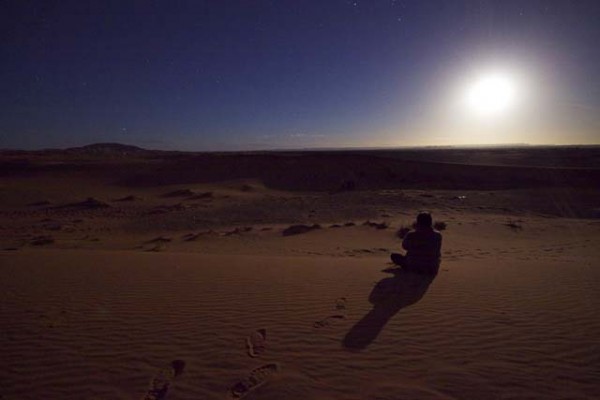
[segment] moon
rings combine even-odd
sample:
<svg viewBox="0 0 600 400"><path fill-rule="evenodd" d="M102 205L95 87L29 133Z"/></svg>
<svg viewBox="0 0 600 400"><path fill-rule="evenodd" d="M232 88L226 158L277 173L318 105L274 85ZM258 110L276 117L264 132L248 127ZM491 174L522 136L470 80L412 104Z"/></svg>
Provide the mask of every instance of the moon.
<svg viewBox="0 0 600 400"><path fill-rule="evenodd" d="M516 98L516 83L508 74L500 73L490 73L481 76L474 81L468 89L466 95L466 100L468 108L475 114L479 116L486 117L505 115L514 105Z"/></svg>

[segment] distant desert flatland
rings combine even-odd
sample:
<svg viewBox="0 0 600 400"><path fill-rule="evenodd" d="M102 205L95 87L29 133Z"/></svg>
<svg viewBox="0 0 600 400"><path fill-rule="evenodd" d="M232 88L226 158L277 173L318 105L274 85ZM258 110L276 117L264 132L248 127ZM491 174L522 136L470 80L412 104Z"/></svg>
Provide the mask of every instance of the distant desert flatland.
<svg viewBox="0 0 600 400"><path fill-rule="evenodd" d="M0 370L0 399L143 399L158 384L167 381L169 400L242 398L257 399L593 399L600 393L600 218L600 147L517 147L503 148L197 153L152 151L118 144L100 144L64 150L0 151L0 343L3 361ZM438 276L430 278L393 269L388 254L402 250L398 230L410 228L418 211L430 210L443 235L443 258ZM176 375L170 367L173 360L185 360L184 372Z"/></svg>

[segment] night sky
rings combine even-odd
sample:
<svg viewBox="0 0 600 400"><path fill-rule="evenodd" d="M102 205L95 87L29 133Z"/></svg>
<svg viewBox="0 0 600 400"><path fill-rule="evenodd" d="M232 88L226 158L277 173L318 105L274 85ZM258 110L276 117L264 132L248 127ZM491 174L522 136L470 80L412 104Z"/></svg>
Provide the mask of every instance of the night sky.
<svg viewBox="0 0 600 400"><path fill-rule="evenodd" d="M283 148L408 146L504 143L567 144L600 143L600 0L555 1L341 0L84 1L41 1L7 0L0 2L0 148L38 148L78 146L98 142L117 142L158 149L203 150L231 150ZM510 74L516 89L514 104L501 115L477 118L462 102L468 87L487 70Z"/></svg>

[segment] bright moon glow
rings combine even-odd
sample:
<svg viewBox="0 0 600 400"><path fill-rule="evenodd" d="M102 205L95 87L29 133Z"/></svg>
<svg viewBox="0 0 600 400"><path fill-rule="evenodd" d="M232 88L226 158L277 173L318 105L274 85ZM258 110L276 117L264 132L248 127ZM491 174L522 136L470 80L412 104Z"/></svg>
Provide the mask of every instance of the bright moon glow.
<svg viewBox="0 0 600 400"><path fill-rule="evenodd" d="M514 103L515 99L515 85L512 79L507 75L498 73L483 76L478 79L469 89L467 93L467 103L470 109L477 114L483 116L492 116L505 113Z"/></svg>

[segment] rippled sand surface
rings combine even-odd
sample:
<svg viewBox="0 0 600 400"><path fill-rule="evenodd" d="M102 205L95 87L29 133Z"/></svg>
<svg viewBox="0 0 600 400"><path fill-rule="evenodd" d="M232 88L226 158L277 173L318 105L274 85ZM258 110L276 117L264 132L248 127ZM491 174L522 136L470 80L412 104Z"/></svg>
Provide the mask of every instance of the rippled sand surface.
<svg viewBox="0 0 600 400"><path fill-rule="evenodd" d="M4 399L68 398L73 399L122 399L141 398L155 372L175 358L187 361L186 372L172 384L169 399L222 399L236 382L244 379L255 367L278 362L280 370L268 378L268 382L248 395L248 399L372 399L593 398L599 391L598 349L600 272L586 264L546 260L537 262L489 257L447 261L435 280L411 274L381 272L388 267L383 259L369 258L231 256L176 253L146 253L76 250L42 250L1 255L1 305L3 365L0 375ZM244 341L254 330L264 328L268 332L265 351L255 358L248 356Z"/></svg>

